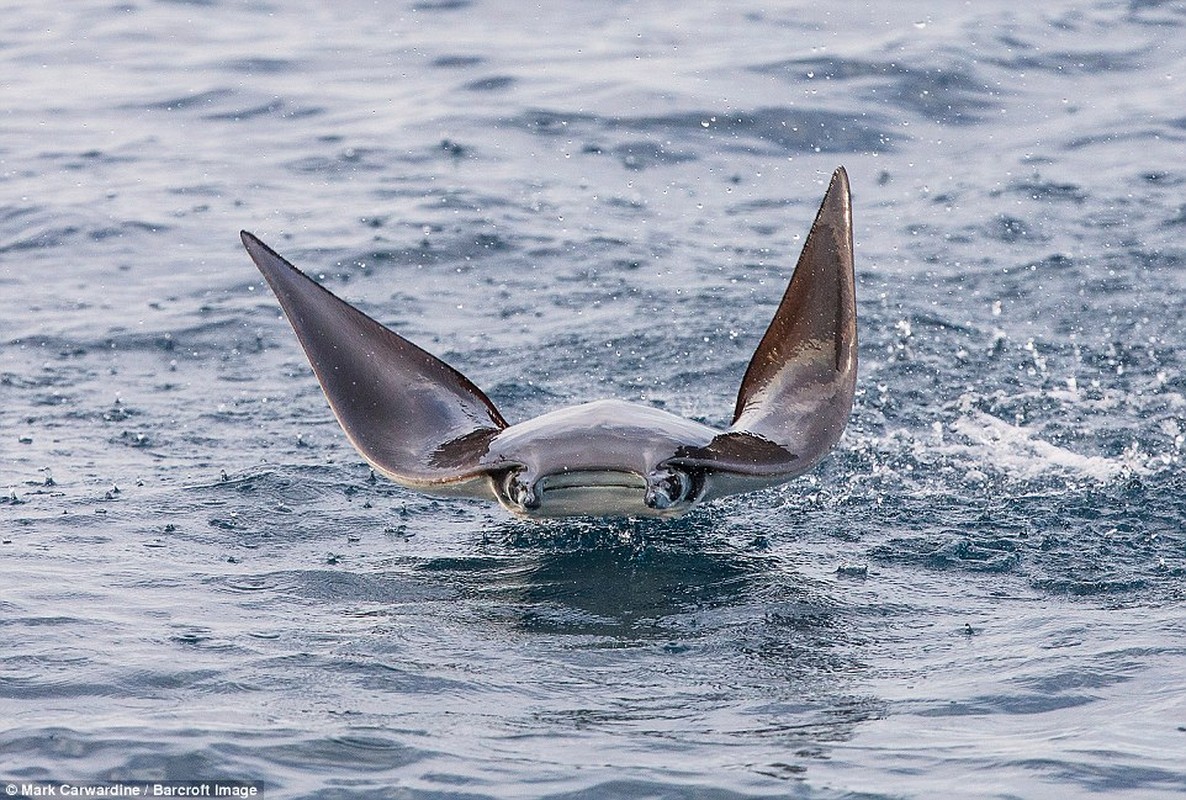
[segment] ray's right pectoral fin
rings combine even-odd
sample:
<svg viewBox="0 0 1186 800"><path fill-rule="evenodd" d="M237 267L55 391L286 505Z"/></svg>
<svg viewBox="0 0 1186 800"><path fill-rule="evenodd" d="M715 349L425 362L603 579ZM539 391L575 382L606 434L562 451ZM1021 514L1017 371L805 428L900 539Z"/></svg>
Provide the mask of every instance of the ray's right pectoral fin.
<svg viewBox="0 0 1186 800"><path fill-rule="evenodd" d="M790 282L773 319L749 363L738 394L733 421L721 442L730 472L755 478L798 475L813 466L835 445L848 421L854 396L857 367L857 342L850 188L845 170L839 167L833 175Z"/></svg>
<svg viewBox="0 0 1186 800"><path fill-rule="evenodd" d="M243 244L275 293L303 347L333 411L351 442L372 465L399 483L422 489L493 497L485 480L471 480L485 475L481 462L491 438L507 425L487 396L461 373L330 293L245 230L241 235Z"/></svg>

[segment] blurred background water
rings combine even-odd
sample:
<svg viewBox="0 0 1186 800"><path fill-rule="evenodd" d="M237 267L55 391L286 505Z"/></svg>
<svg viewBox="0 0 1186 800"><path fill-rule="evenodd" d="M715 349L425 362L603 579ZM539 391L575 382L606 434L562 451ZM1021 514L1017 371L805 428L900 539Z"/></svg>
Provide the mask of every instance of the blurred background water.
<svg viewBox="0 0 1186 800"><path fill-rule="evenodd" d="M261 781L271 797L959 797L1180 796L1186 792L1186 479L1181 468L1186 427L1186 10L1179 2L919 3L497 3L478 0L7 3L0 28L0 780L240 779ZM278 307L238 243L239 228L252 230L344 297L465 371L514 422L572 402L619 396L716 424L727 423L740 377L784 287L829 174L843 163L854 187L862 369L854 417L836 452L813 474L779 489L726 500L675 523L577 521L536 527L483 504L435 501L374 479L340 432Z"/></svg>

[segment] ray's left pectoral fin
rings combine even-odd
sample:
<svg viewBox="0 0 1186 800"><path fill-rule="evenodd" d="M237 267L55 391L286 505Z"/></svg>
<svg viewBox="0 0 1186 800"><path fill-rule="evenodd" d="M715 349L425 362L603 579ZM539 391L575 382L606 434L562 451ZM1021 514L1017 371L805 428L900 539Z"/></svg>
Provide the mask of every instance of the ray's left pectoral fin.
<svg viewBox="0 0 1186 800"><path fill-rule="evenodd" d="M790 282L773 319L751 359L740 388L730 429L708 446L731 472L765 482L780 475L787 479L810 469L835 445L848 421L854 396L857 367L857 342L850 188L845 170L839 167L833 175Z"/></svg>
<svg viewBox="0 0 1186 800"><path fill-rule="evenodd" d="M241 233L243 244L275 293L301 343L333 411L351 442L371 464L398 482L419 488L452 493L451 487L473 482L477 487L460 493L486 495L485 483L469 481L485 474L481 462L490 439L507 424L487 396L460 372L330 293L246 230Z"/></svg>

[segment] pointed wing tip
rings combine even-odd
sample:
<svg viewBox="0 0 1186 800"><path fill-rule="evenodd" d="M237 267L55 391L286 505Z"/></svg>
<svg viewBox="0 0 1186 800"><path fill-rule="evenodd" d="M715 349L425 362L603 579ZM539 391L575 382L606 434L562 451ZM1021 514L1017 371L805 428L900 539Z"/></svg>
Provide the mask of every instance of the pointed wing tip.
<svg viewBox="0 0 1186 800"><path fill-rule="evenodd" d="M852 217L852 202L849 181L845 168L841 165L833 173L809 235L814 235L819 228L828 228L836 231L838 235L851 237Z"/></svg>
<svg viewBox="0 0 1186 800"><path fill-rule="evenodd" d="M825 195L824 206L834 205L838 204L842 207L847 207L851 205L851 191L847 171L843 166L839 166L833 173Z"/></svg>
<svg viewBox="0 0 1186 800"><path fill-rule="evenodd" d="M240 236L241 242L251 256L258 262L258 255L267 253L272 256L279 257L273 250L260 239L250 232L246 230L240 230Z"/></svg>
<svg viewBox="0 0 1186 800"><path fill-rule="evenodd" d="M286 267L295 272L300 272L294 266L252 233L241 229L240 234L241 242L257 267L265 277L271 280L273 276L283 273L282 267Z"/></svg>

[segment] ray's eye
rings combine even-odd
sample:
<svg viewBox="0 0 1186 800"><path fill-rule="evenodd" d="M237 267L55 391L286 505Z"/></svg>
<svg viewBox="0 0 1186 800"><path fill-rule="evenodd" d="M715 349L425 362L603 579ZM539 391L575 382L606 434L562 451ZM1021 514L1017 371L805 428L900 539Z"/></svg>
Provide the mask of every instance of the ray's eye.
<svg viewBox="0 0 1186 800"><path fill-rule="evenodd" d="M503 492L509 503L526 510L533 510L540 508L540 500L533 482L526 479L521 471L510 471L503 480Z"/></svg>
<svg viewBox="0 0 1186 800"><path fill-rule="evenodd" d="M689 500L693 490L693 483L689 475L681 470L667 468L655 471L649 476L645 502L648 507L658 509L665 509L682 502Z"/></svg>

